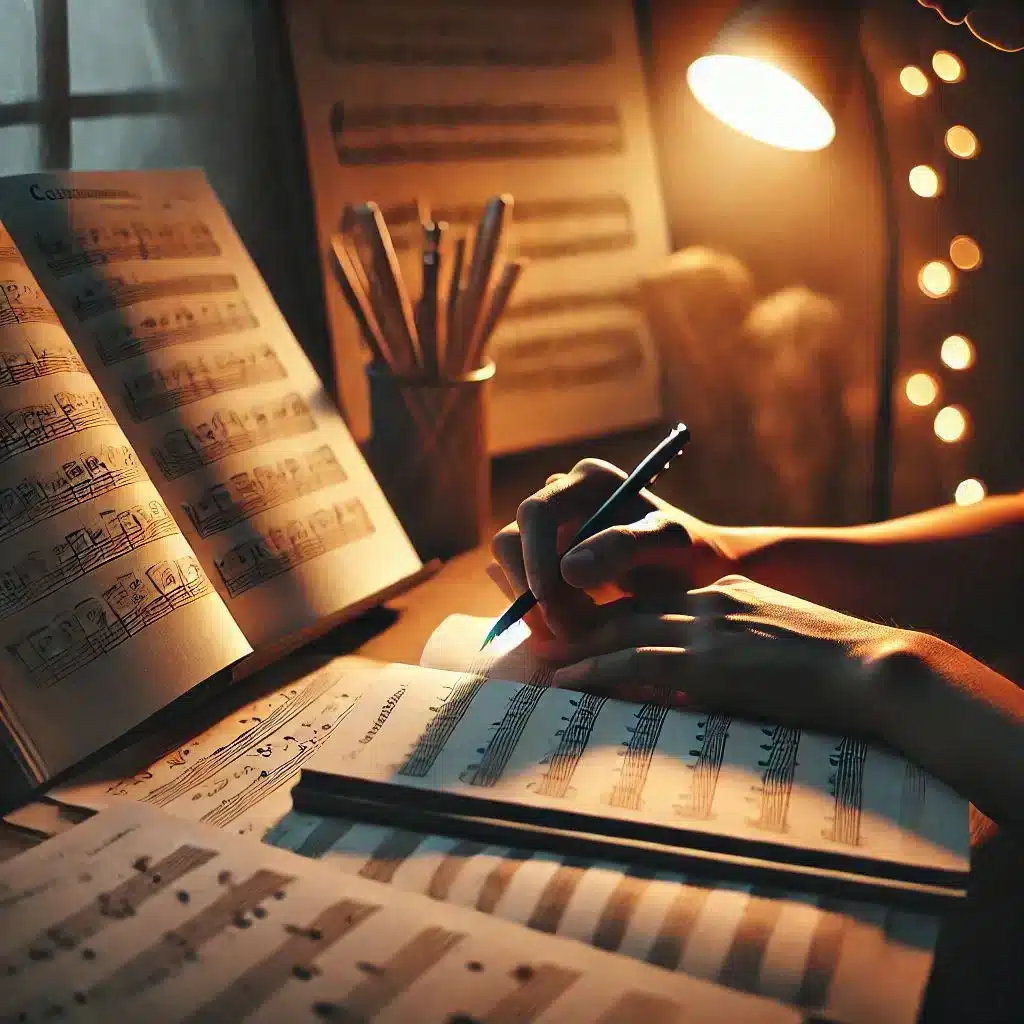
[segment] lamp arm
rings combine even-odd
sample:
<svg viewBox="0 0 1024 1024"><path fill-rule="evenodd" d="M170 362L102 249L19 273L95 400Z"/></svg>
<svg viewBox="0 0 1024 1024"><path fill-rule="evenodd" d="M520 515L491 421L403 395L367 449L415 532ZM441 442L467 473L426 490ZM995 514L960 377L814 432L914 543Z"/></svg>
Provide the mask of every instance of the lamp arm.
<svg viewBox="0 0 1024 1024"><path fill-rule="evenodd" d="M880 186L883 239L883 295L882 328L879 355L876 409L874 427L872 493L871 512L873 521L883 521L892 515L894 428L894 385L898 362L900 334L901 262L900 225L893 176L893 167L888 133L878 83L870 65L861 42L857 47L856 61L863 88L874 148L875 164Z"/></svg>

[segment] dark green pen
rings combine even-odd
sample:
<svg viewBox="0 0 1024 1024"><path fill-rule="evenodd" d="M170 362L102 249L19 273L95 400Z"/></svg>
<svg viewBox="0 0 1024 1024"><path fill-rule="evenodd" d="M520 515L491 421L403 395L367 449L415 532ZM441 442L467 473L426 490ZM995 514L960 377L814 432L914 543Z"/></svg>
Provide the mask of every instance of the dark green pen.
<svg viewBox="0 0 1024 1024"><path fill-rule="evenodd" d="M615 525L621 508L630 499L637 496L642 490L651 486L662 472L668 468L675 457L679 455L690 439L689 429L683 424L678 422L668 434L637 466L590 518L579 528L563 554L607 527ZM532 591L528 590L514 601L495 623L484 641L481 650L502 633L525 616L538 602Z"/></svg>

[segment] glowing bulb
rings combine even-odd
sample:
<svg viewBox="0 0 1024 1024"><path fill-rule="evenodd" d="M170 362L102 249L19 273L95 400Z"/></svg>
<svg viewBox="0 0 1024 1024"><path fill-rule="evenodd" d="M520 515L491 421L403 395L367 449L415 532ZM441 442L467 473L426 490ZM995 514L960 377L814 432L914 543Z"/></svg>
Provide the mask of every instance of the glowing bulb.
<svg viewBox="0 0 1024 1024"><path fill-rule="evenodd" d="M960 482L955 489L954 499L956 504L962 506L971 505L982 501L986 495L986 489L983 483L975 478L969 478Z"/></svg>
<svg viewBox="0 0 1024 1024"><path fill-rule="evenodd" d="M951 242L949 250L951 262L959 269L966 271L977 269L982 264L982 255L980 247L975 240L965 235L956 236Z"/></svg>
<svg viewBox="0 0 1024 1024"><path fill-rule="evenodd" d="M941 190L941 185L938 173L931 167L927 165L919 165L912 168L908 176L909 184L912 191L920 197L930 198L937 196Z"/></svg>
<svg viewBox="0 0 1024 1024"><path fill-rule="evenodd" d="M754 58L726 55L709 55L697 59L687 70L687 82L694 96L707 111L734 129L756 140L785 149L801 151L821 150L831 142L835 134L833 120L823 105L798 81L769 62Z"/></svg>
<svg viewBox="0 0 1024 1024"><path fill-rule="evenodd" d="M936 400L938 393L938 384L932 376L923 372L912 374L907 380L905 386L905 392L908 399L912 404L922 407L928 406Z"/></svg>
<svg viewBox="0 0 1024 1024"><path fill-rule="evenodd" d="M959 406L947 406L939 410L935 417L933 426L934 432L939 439L948 443L953 443L962 439L967 429L967 419L965 411Z"/></svg>
<svg viewBox="0 0 1024 1024"><path fill-rule="evenodd" d="M927 77L921 69L910 64L902 69L899 77L902 88L911 95L917 97L924 96L929 90L929 83Z"/></svg>
<svg viewBox="0 0 1024 1024"><path fill-rule="evenodd" d="M961 335L951 335L942 342L940 353L941 361L951 370L963 370L969 368L974 363L974 348L970 340Z"/></svg>
<svg viewBox="0 0 1024 1024"><path fill-rule="evenodd" d="M933 55L931 63L935 74L943 81L947 83L955 83L963 80L965 72L962 62L953 54L948 51L940 50Z"/></svg>
<svg viewBox="0 0 1024 1024"><path fill-rule="evenodd" d="M954 275L951 267L942 261L931 261L923 266L918 276L919 287L924 294L932 298L942 297L950 293L954 285Z"/></svg>
<svg viewBox="0 0 1024 1024"><path fill-rule="evenodd" d="M975 134L962 125L955 125L947 130L945 137L945 144L947 149L952 155L962 159L970 159L976 156L980 148L979 142Z"/></svg>

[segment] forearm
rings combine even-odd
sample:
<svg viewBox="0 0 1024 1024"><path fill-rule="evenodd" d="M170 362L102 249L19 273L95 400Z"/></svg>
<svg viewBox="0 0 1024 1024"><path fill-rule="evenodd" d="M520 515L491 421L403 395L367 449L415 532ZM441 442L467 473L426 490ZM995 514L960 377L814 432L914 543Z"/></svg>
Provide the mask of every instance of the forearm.
<svg viewBox="0 0 1024 1024"><path fill-rule="evenodd" d="M841 528L762 528L728 529L721 533L729 564L737 572L777 589L858 617L937 635L985 660L1002 654L1018 633L1017 598L1024 590L1024 495L995 498L964 508L949 506L881 523Z"/></svg>
<svg viewBox="0 0 1024 1024"><path fill-rule="evenodd" d="M951 786L1001 827L1024 837L1024 690L991 669L941 640L920 634L901 634L900 640L871 661L867 668L864 696L868 703L867 720L876 737Z"/></svg>

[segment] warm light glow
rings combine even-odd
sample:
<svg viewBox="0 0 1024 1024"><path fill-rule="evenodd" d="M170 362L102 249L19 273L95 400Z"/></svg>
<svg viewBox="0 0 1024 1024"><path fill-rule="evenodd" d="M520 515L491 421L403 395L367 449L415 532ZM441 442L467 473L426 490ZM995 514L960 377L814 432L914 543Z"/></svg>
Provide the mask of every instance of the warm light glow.
<svg viewBox="0 0 1024 1024"><path fill-rule="evenodd" d="M916 97L924 96L929 90L929 83L927 77L921 69L912 65L903 68L900 73L900 84L906 92Z"/></svg>
<svg viewBox="0 0 1024 1024"><path fill-rule="evenodd" d="M949 251L951 261L958 269L966 271L977 269L982 264L982 255L979 244L973 239L965 235L955 236L951 242Z"/></svg>
<svg viewBox="0 0 1024 1024"><path fill-rule="evenodd" d="M935 53L932 58L932 67L936 75L943 81L947 83L955 83L961 81L964 77L964 67L961 61L953 54L948 51L940 50Z"/></svg>
<svg viewBox="0 0 1024 1024"><path fill-rule="evenodd" d="M931 167L927 165L919 165L912 168L908 177L910 187L914 193L921 197L930 198L937 196L942 188L938 173Z"/></svg>
<svg viewBox="0 0 1024 1024"><path fill-rule="evenodd" d="M967 419L965 411L960 406L945 406L936 414L933 427L937 437L944 442L953 443L962 439L967 429Z"/></svg>
<svg viewBox="0 0 1024 1024"><path fill-rule="evenodd" d="M923 266L918 276L919 287L924 294L933 298L943 297L952 291L955 279L952 268L943 261L931 261Z"/></svg>
<svg viewBox="0 0 1024 1024"><path fill-rule="evenodd" d="M965 370L973 364L975 356L974 347L969 339L961 335L951 335L942 342L940 353L941 361L951 370Z"/></svg>
<svg viewBox="0 0 1024 1024"><path fill-rule="evenodd" d="M709 55L697 59L688 69L687 80L693 95L706 110L734 129L756 140L785 149L801 151L821 150L831 142L835 134L833 120L822 104L798 81L769 62L753 58L727 55Z"/></svg>
<svg viewBox="0 0 1024 1024"><path fill-rule="evenodd" d="M982 501L986 495L986 489L983 483L975 478L969 478L960 482L956 488L954 496L955 503L962 506L971 505Z"/></svg>
<svg viewBox="0 0 1024 1024"><path fill-rule="evenodd" d="M938 393L938 386L936 380L930 375L923 372L912 374L906 381L905 392L908 399L912 404L922 407L928 406L936 400Z"/></svg>
<svg viewBox="0 0 1024 1024"><path fill-rule="evenodd" d="M945 135L945 144L948 151L953 155L962 159L970 159L977 155L980 147L978 140L974 133L964 126L956 125L948 129Z"/></svg>

